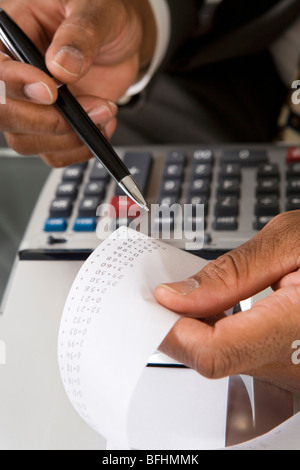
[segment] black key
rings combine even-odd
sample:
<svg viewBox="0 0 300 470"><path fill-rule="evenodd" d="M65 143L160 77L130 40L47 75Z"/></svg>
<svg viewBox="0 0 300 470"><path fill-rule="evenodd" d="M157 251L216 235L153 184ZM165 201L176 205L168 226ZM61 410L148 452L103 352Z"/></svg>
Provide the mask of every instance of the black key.
<svg viewBox="0 0 300 470"><path fill-rule="evenodd" d="M237 197L241 196L240 195L240 181L236 179L227 179L220 181L220 182L218 190L218 195L234 195Z"/></svg>
<svg viewBox="0 0 300 470"><path fill-rule="evenodd" d="M237 217L232 216L230 217L217 217L216 221L215 222L214 227L216 231L234 231L238 230L238 221Z"/></svg>
<svg viewBox="0 0 300 470"><path fill-rule="evenodd" d="M237 197L235 196L224 196L218 198L216 207L215 208L215 214L217 217L234 216L238 216L239 214L239 201Z"/></svg>
<svg viewBox="0 0 300 470"><path fill-rule="evenodd" d="M255 215L258 216L274 216L280 213L279 204L279 200L277 196L273 195L265 195L267 196L262 196L258 197L257 202L255 208Z"/></svg>
<svg viewBox="0 0 300 470"><path fill-rule="evenodd" d="M209 196L210 190L210 181L206 179L195 179L191 181L189 191L190 195L204 195Z"/></svg>
<svg viewBox="0 0 300 470"><path fill-rule="evenodd" d="M187 204L193 206L193 208L197 206L198 205L204 205L204 212L206 216L208 214L209 206L209 201L208 197L199 195L201 196L190 195L187 200Z"/></svg>
<svg viewBox="0 0 300 470"><path fill-rule="evenodd" d="M257 217L255 222L254 223L254 229L259 231L263 229L273 218L273 216L259 216L261 217Z"/></svg>
<svg viewBox="0 0 300 470"><path fill-rule="evenodd" d="M192 180L201 178L210 179L211 179L212 175L212 165L208 164L200 163L195 163L192 169Z"/></svg>
<svg viewBox="0 0 300 470"><path fill-rule="evenodd" d="M131 174L135 180L142 194L146 194L147 189L151 174L152 165L153 161L153 157L150 153L146 152L127 152L124 157L124 162ZM117 186L116 195L124 195L122 189Z"/></svg>
<svg viewBox="0 0 300 470"><path fill-rule="evenodd" d="M295 193L299 194L300 192L300 178L296 179L292 179L287 182L287 195L290 195Z"/></svg>
<svg viewBox="0 0 300 470"><path fill-rule="evenodd" d="M260 179L258 182L256 192L257 195L269 194L271 193L275 195L279 196L280 192L279 183L278 179L274 178L269 178L267 179Z"/></svg>
<svg viewBox="0 0 300 470"><path fill-rule="evenodd" d="M83 218L88 217L96 217L96 215L97 209L100 203L100 202L99 198L84 198L80 203L80 204L78 212L78 216Z"/></svg>
<svg viewBox="0 0 300 470"><path fill-rule="evenodd" d="M279 178L280 177L279 168L277 164L270 163L266 163L266 164L259 165L257 174L258 178Z"/></svg>
<svg viewBox="0 0 300 470"><path fill-rule="evenodd" d="M241 178L241 168L239 164L227 163L229 164L223 165L222 165L221 169L220 178L221 180L225 179L229 179L234 178L232 179L240 180Z"/></svg>
<svg viewBox="0 0 300 470"><path fill-rule="evenodd" d="M100 199L104 199L106 191L106 182L104 181L90 181L85 188L84 193L85 196L90 197L96 197Z"/></svg>
<svg viewBox="0 0 300 470"><path fill-rule="evenodd" d="M289 164L287 172L287 176L290 177L299 177L300 175L300 163L291 163L293 164Z"/></svg>
<svg viewBox="0 0 300 470"><path fill-rule="evenodd" d="M160 196L158 204L161 205L168 205L166 206L170 207L175 204L177 204L179 203L179 199L175 196L171 196L173 195L169 196Z"/></svg>
<svg viewBox="0 0 300 470"><path fill-rule="evenodd" d="M243 167L255 167L263 163L268 163L268 153L264 150L256 150L243 149L239 150L235 150L225 151L222 157L222 164L235 163L239 164Z"/></svg>
<svg viewBox="0 0 300 470"><path fill-rule="evenodd" d="M188 216L190 217L185 217L183 223L183 229L187 231L194 231L192 232L199 231L197 232L201 233L201 231L206 230L207 224L206 218L201 216Z"/></svg>
<svg viewBox="0 0 300 470"><path fill-rule="evenodd" d="M108 182L108 181L110 177L107 171L104 167L100 162L96 160L92 169L90 176L90 180L93 181L103 181Z"/></svg>
<svg viewBox="0 0 300 470"><path fill-rule="evenodd" d="M67 218L71 216L73 206L72 201L71 199L67 198L59 198L54 200L53 200L50 207L50 217L53 218Z"/></svg>
<svg viewBox="0 0 300 470"><path fill-rule="evenodd" d="M79 184L81 183L83 178L84 170L82 167L78 166L72 166L66 168L63 173L63 182L71 181L76 182Z"/></svg>
<svg viewBox="0 0 300 470"><path fill-rule="evenodd" d="M300 210L300 195L289 196L287 203L287 211Z"/></svg>
<svg viewBox="0 0 300 470"><path fill-rule="evenodd" d="M161 199L163 197L173 196L179 199L181 192L181 182L180 180L172 179L167 179L169 180L164 180L161 187L160 195Z"/></svg>
<svg viewBox="0 0 300 470"><path fill-rule="evenodd" d="M56 193L56 197L59 198L69 198L73 200L77 198L78 192L78 186L76 182L74 182L70 181L70 182L61 183L58 187Z"/></svg>
<svg viewBox="0 0 300 470"><path fill-rule="evenodd" d="M166 160L167 164L180 164L185 165L186 160L186 156L184 152L183 151L175 150L174 151L170 151L167 155L167 159Z"/></svg>
<svg viewBox="0 0 300 470"><path fill-rule="evenodd" d="M210 149L199 149L194 152L193 157L194 162L200 163L204 163L213 165L214 163L214 155L212 150Z"/></svg>
<svg viewBox="0 0 300 470"><path fill-rule="evenodd" d="M182 180L183 179L184 169L184 165L182 164L167 164L165 168L163 178L166 179L178 179Z"/></svg>

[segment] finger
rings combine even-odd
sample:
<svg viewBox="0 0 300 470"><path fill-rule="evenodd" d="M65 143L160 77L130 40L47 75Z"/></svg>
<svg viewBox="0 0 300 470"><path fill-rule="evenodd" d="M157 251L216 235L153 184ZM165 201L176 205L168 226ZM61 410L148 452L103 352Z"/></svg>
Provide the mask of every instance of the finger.
<svg viewBox="0 0 300 470"><path fill-rule="evenodd" d="M272 286L274 290L293 285L295 286L300 285L300 271L298 268L298 270L285 276L277 283Z"/></svg>
<svg viewBox="0 0 300 470"><path fill-rule="evenodd" d="M60 112L53 106L49 106L39 105L27 102L21 102L16 100L8 99L5 105L0 107L0 129L5 132L19 134L41 135L54 137L65 135L71 132L71 128ZM115 117L117 113L117 108L115 104L101 99L97 97L88 96L84 97L78 97L79 102L90 116L94 123L103 127L107 125L109 121ZM16 143L18 139L14 139Z"/></svg>
<svg viewBox="0 0 300 470"><path fill-rule="evenodd" d="M66 150L66 146L63 146L63 150L53 152L41 153L41 157L46 164L54 168L64 167L69 165L83 162L89 159L93 156L89 150L86 146L79 145L77 148L71 149ZM112 135L116 128L117 122L114 118L102 131L102 132L108 140Z"/></svg>
<svg viewBox="0 0 300 470"><path fill-rule="evenodd" d="M291 348L294 341L300 337L300 315L299 311L300 299L300 287L291 286L273 293L267 298L255 304L251 310L222 319L213 326L192 318L183 317L179 320L161 345L160 350L171 357L196 370L206 377L215 379L254 370L276 361L291 360Z"/></svg>
<svg viewBox="0 0 300 470"><path fill-rule="evenodd" d="M50 105L56 101L57 97L57 88L53 80L48 75L36 68L29 65L17 62L13 60L4 53L0 52L0 80L4 81L6 92L6 96L10 98L25 100L30 100L36 103Z"/></svg>
<svg viewBox="0 0 300 470"><path fill-rule="evenodd" d="M49 166L53 168L62 168L69 165L84 162L88 160L92 157L91 153L87 147L82 144L75 149L55 152L48 152L40 154L41 159Z"/></svg>
<svg viewBox="0 0 300 470"><path fill-rule="evenodd" d="M89 0L78 1L70 0L66 2L66 18L55 33L52 43L47 52L46 57L46 63L52 74L64 83L73 83L86 74L93 62L101 47L116 38L123 27L126 16L126 9L121 2L116 2L112 0L104 0L96 2L92 2Z"/></svg>
<svg viewBox="0 0 300 470"><path fill-rule="evenodd" d="M179 313L202 317L219 313L232 307L240 301L248 298L276 283L287 274L294 271L300 267L299 246L300 211L284 213L276 218L255 237L242 246L210 263L201 271L189 279L182 282L158 286L155 293L158 301L166 307Z"/></svg>
<svg viewBox="0 0 300 470"><path fill-rule="evenodd" d="M34 135L11 133L5 133L5 135L8 146L18 153L23 155L44 154L48 154L48 163L54 167L67 165L72 163L71 152L84 147L82 141L74 131L61 136L41 135ZM102 124L99 128L105 135L109 139L112 135L116 127L116 119L111 120L110 116L108 121L102 120ZM74 157L76 161L85 161L86 159L91 157L91 153L84 151L82 158ZM68 158L63 158L63 156L67 151L71 154Z"/></svg>

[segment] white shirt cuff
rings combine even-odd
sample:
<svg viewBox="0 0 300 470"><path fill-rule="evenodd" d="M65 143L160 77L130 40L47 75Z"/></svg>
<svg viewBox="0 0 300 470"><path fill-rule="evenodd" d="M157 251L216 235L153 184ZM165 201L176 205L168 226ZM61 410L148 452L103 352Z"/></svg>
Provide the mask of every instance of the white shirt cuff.
<svg viewBox="0 0 300 470"><path fill-rule="evenodd" d="M166 0L148 0L153 10L154 15L157 27L157 40L154 55L150 65L147 71L140 80L131 86L127 91L125 95L128 98L140 93L148 85L156 71L157 71L164 58L169 45L171 30L171 18L169 8Z"/></svg>

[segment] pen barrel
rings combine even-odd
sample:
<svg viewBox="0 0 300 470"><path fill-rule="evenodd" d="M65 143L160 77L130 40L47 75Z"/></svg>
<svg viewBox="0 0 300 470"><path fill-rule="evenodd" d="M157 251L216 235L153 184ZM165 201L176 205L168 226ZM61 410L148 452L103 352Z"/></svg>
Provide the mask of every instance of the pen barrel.
<svg viewBox="0 0 300 470"><path fill-rule="evenodd" d="M114 150L110 143L106 140L100 131L87 114L69 90L66 85L59 87L58 98L55 105L70 125L77 133L83 142L117 182L130 175L129 171L123 162Z"/></svg>
<svg viewBox="0 0 300 470"><path fill-rule="evenodd" d="M6 46L11 51L13 48L13 54L17 56L19 60L25 63L30 64L38 68L50 76L51 75L47 68L45 63L45 59L41 53L35 45L20 28L6 13L4 10L0 9L0 16L1 38ZM6 43L6 37L9 38L9 47Z"/></svg>

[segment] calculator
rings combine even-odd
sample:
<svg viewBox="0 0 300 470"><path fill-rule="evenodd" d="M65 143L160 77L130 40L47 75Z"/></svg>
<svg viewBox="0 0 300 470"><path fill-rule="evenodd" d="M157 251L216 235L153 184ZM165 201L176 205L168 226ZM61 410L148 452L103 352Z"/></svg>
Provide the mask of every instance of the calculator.
<svg viewBox="0 0 300 470"><path fill-rule="evenodd" d="M51 171L33 213L19 251L20 259L85 259L105 238L123 224L142 232L146 226L147 235L161 237L166 227L168 235L162 240L179 248L205 255L222 253L233 249L247 241L265 226L274 217L282 212L300 209L300 147L277 145L228 145L203 145L120 147L115 149L132 174L148 203L150 210L148 214L133 203L110 177L101 163L93 159L87 162ZM142 224L141 220L145 221L146 216L149 224Z"/></svg>

